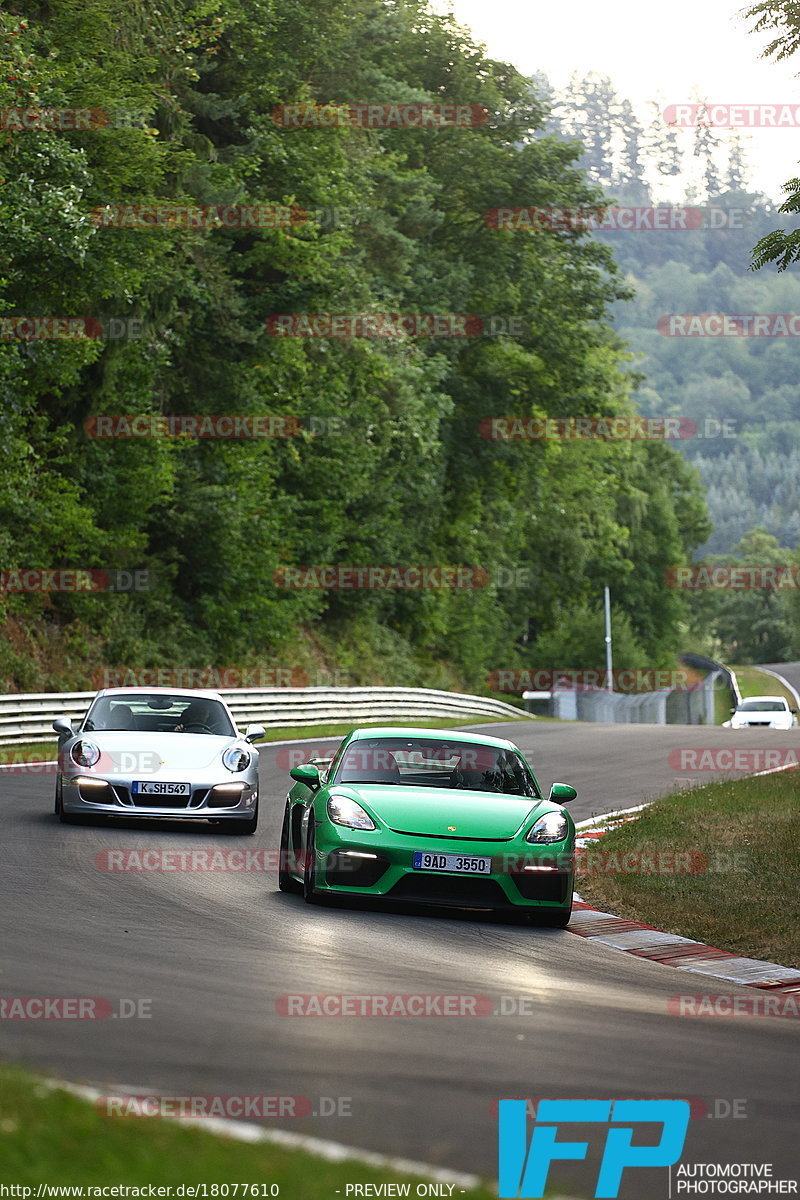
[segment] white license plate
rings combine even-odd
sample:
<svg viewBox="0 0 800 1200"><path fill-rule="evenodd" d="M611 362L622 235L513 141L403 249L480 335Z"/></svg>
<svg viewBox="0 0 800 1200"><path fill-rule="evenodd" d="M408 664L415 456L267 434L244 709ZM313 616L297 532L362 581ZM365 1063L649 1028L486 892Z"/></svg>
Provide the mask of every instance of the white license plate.
<svg viewBox="0 0 800 1200"><path fill-rule="evenodd" d="M479 856L465 856L450 854L415 851L413 855L413 869L432 871L445 871L472 874L491 874L491 858Z"/></svg>
<svg viewBox="0 0 800 1200"><path fill-rule="evenodd" d="M184 782L138 781L133 781L132 790L134 794L181 796L189 796L191 792L190 784Z"/></svg>

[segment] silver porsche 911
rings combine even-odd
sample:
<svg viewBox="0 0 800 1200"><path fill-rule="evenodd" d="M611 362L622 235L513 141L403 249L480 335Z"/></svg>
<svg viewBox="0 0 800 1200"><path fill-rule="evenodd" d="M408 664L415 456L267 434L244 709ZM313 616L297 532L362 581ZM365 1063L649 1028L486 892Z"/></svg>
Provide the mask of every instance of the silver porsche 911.
<svg viewBox="0 0 800 1200"><path fill-rule="evenodd" d="M104 815L205 819L221 823L230 833L253 834L258 822L258 751L251 743L265 735L263 726L248 725L243 739L239 734L231 713L221 696L213 691L131 687L99 690L82 722L62 717L52 723L59 736L59 762L56 780L55 811L63 823L73 823L79 816Z"/></svg>

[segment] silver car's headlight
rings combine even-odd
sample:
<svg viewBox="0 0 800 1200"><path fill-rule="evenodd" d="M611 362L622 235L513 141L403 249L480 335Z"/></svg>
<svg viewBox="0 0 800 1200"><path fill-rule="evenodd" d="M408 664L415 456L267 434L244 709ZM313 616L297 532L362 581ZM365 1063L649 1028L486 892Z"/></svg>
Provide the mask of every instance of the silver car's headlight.
<svg viewBox="0 0 800 1200"><path fill-rule="evenodd" d="M70 756L75 764L84 767L92 767L99 761L101 752L96 744L86 739L82 739L75 742L71 748L70 752Z"/></svg>
<svg viewBox="0 0 800 1200"><path fill-rule="evenodd" d="M251 760L250 753L238 746L229 746L223 753L222 758L224 766L230 771L234 773L240 772L246 770L250 764Z"/></svg>
<svg viewBox="0 0 800 1200"><path fill-rule="evenodd" d="M329 798L327 804L328 816L333 823L356 829L369 831L376 829L375 823L365 810L356 802L350 798L333 795Z"/></svg>
<svg viewBox="0 0 800 1200"><path fill-rule="evenodd" d="M550 843L564 840L568 833L568 822L564 814L557 812L548 812L538 819L526 836L527 841L533 843Z"/></svg>

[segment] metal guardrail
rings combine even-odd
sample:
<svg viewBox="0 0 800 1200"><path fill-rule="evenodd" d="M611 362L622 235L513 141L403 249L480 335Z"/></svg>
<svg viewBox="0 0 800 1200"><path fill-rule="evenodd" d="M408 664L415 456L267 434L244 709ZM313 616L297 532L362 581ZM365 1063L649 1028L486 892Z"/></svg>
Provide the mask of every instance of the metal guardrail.
<svg viewBox="0 0 800 1200"><path fill-rule="evenodd" d="M309 688L220 689L240 728L251 722L270 728L357 723L365 721L407 719L488 717L531 718L524 710L491 698L424 688ZM56 740L51 723L58 716L83 717L96 692L0 695L0 746Z"/></svg>
<svg viewBox="0 0 800 1200"><path fill-rule="evenodd" d="M557 688L550 692L523 692L525 703L544 705L546 714L563 720L612 723L697 724L714 724L714 689L719 678L731 678L738 691L734 674L721 665L702 658L702 666L710 672L704 679L685 689L665 689L635 694L620 693L597 688ZM689 665L701 665L687 659L700 659L700 656L683 655L681 659Z"/></svg>
<svg viewBox="0 0 800 1200"><path fill-rule="evenodd" d="M680 655L681 661L689 667L721 675L730 690L735 705L740 705L742 698L735 672L725 665L702 655L687 652Z"/></svg>

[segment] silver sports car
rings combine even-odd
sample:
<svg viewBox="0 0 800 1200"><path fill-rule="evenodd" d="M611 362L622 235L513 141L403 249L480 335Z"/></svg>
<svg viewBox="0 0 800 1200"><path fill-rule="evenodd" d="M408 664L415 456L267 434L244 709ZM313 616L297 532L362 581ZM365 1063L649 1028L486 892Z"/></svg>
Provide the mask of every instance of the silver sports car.
<svg viewBox="0 0 800 1200"><path fill-rule="evenodd" d="M241 739L230 711L219 693L184 689L112 688L98 692L82 722L62 717L52 723L59 736L59 763L56 781L55 812L65 824L90 814L205 819L221 823L231 833L254 834L258 818L258 751L251 743L265 735L263 726L250 725Z"/></svg>

